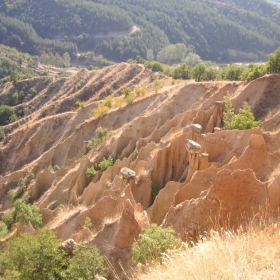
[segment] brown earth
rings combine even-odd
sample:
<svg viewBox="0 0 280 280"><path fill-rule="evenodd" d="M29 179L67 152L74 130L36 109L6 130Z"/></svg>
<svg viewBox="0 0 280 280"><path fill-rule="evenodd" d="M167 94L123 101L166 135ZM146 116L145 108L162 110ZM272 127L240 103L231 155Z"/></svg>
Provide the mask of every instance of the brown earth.
<svg viewBox="0 0 280 280"><path fill-rule="evenodd" d="M140 65L122 63L96 71L81 70L71 77L54 80L45 86L41 77L20 83L38 84L40 90L36 96L26 102L34 112L10 126L11 132L0 145L2 167L0 181L0 210L2 214L12 206L6 196L9 190L15 190L18 180L23 177L29 178L30 171L35 174L35 178L27 180L27 191L41 210L44 222L64 240L72 238L77 242L84 242L97 245L101 251L117 267L119 259L126 268L130 266L131 245L148 222L172 226L183 239L194 238L214 225L234 227L249 220L262 208L268 207L277 214L280 205L279 172L280 127L279 112L280 75L269 75L249 83L220 81L195 83L190 81L172 84L170 79L151 72ZM262 128L228 131L213 129L222 126L223 108L214 102L221 101L228 91L237 113L245 101L249 103L253 111L263 122ZM110 110L104 117L96 119L92 112L109 94L115 97L121 95L121 90L130 86L132 90L146 83L147 95L137 98L132 104ZM90 181L86 174L87 169L110 155L115 161L114 165ZM111 136L97 148L88 150L84 143L94 138L98 127L108 128ZM198 154L186 149L187 138L195 141L202 147ZM136 171L135 179L124 179L120 171L123 166ZM152 79L155 74L164 86L156 93ZM94 226L91 231L83 228L87 216ZM202 132L194 133L190 124L201 124ZM0 100L5 98L5 90L12 90L12 85L8 85L0 91ZM79 109L75 104L77 100L85 101L85 107ZM61 167L58 171L52 172L47 169L49 165Z"/></svg>

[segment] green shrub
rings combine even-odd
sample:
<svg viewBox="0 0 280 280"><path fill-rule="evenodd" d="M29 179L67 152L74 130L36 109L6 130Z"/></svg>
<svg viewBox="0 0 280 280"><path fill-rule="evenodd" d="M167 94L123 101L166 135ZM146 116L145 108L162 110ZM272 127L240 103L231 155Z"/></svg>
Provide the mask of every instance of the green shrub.
<svg viewBox="0 0 280 280"><path fill-rule="evenodd" d="M232 125L233 120L234 122L235 113L234 115L234 110L232 106L232 104L229 93L228 92L226 96L224 96L225 106L225 110L223 114L223 118L224 126L225 129L231 129Z"/></svg>
<svg viewBox="0 0 280 280"><path fill-rule="evenodd" d="M93 167L87 168L86 174L89 178L91 182L92 180L96 174L97 172L94 167L95 166L91 166Z"/></svg>
<svg viewBox="0 0 280 280"><path fill-rule="evenodd" d="M106 128L98 127L96 130L96 136L93 140L89 141L88 148L90 149L94 149L101 145L109 136L109 130Z"/></svg>
<svg viewBox="0 0 280 280"><path fill-rule="evenodd" d="M9 122L12 123L17 121L18 119L17 115L15 114L11 115L11 117L9 118Z"/></svg>
<svg viewBox="0 0 280 280"><path fill-rule="evenodd" d="M224 98L226 105L225 111L223 115L223 120L225 129L236 129L243 130L250 129L256 127L260 127L262 123L261 121L255 121L255 119L254 115L251 111L249 104L246 101L243 105L243 109L242 112L237 115L234 114L234 110L232 106L231 100L228 93L228 95Z"/></svg>
<svg viewBox="0 0 280 280"><path fill-rule="evenodd" d="M77 100L75 104L79 107L82 108L86 107L85 106L85 102L78 100Z"/></svg>
<svg viewBox="0 0 280 280"><path fill-rule="evenodd" d="M130 87L127 87L120 92L126 97L132 93L132 91Z"/></svg>
<svg viewBox="0 0 280 280"><path fill-rule="evenodd" d="M52 81L52 79L53 78L49 77L44 80L44 84L47 85L51 83Z"/></svg>
<svg viewBox="0 0 280 280"><path fill-rule="evenodd" d="M31 89L30 87L29 93L31 96L35 96L37 93L37 92L36 88L32 87Z"/></svg>
<svg viewBox="0 0 280 280"><path fill-rule="evenodd" d="M61 169L60 168L58 165L53 165L55 166L50 165L48 168L49 171L51 172L55 172Z"/></svg>
<svg viewBox="0 0 280 280"><path fill-rule="evenodd" d="M9 230L10 230L15 221L14 212L10 211L9 211L5 213L2 218L2 222L4 222Z"/></svg>
<svg viewBox="0 0 280 280"><path fill-rule="evenodd" d="M161 81L157 79L154 81L154 87L156 92L158 92L158 91L162 86Z"/></svg>
<svg viewBox="0 0 280 280"><path fill-rule="evenodd" d="M140 152L140 150L139 149L135 149L133 153L133 157L135 161L136 160Z"/></svg>
<svg viewBox="0 0 280 280"><path fill-rule="evenodd" d="M0 108L0 126L9 124L10 118L14 113L14 108L11 107L7 105L1 105Z"/></svg>
<svg viewBox="0 0 280 280"><path fill-rule="evenodd" d="M280 73L280 46L274 53L269 55L268 64L267 62L267 67L268 73Z"/></svg>
<svg viewBox="0 0 280 280"><path fill-rule="evenodd" d="M28 176L30 180L34 179L35 177L35 176L34 172L29 172Z"/></svg>
<svg viewBox="0 0 280 280"><path fill-rule="evenodd" d="M103 257L100 254L98 250L95 246L88 247L85 245L79 245L74 249L73 256L69 261L69 265L67 271L68 276L69 274L69 279L77 279L90 280L94 279L94 276L98 274L100 276L106 276L106 270Z"/></svg>
<svg viewBox="0 0 280 280"><path fill-rule="evenodd" d="M133 103L135 99L135 95L132 93L131 93L125 97L125 102L128 104L132 104Z"/></svg>
<svg viewBox="0 0 280 280"><path fill-rule="evenodd" d="M135 94L138 96L145 96L146 94L146 85L144 84L140 87L135 89Z"/></svg>
<svg viewBox="0 0 280 280"><path fill-rule="evenodd" d="M180 240L174 236L174 230L171 228L162 228L155 224L151 224L150 227L145 230L140 236L138 240L133 244L132 249L133 261L135 264L140 263L145 264L155 262L160 262L162 257L162 253L168 252L166 250L171 250L176 248L180 244Z"/></svg>
<svg viewBox="0 0 280 280"><path fill-rule="evenodd" d="M106 128L99 127L96 129L96 133L97 139L103 140L102 141L107 138L109 134L109 130Z"/></svg>
<svg viewBox="0 0 280 280"><path fill-rule="evenodd" d="M115 98L114 99L114 106L117 107L122 107L124 99L123 97L117 97Z"/></svg>
<svg viewBox="0 0 280 280"><path fill-rule="evenodd" d="M29 221L34 227L38 227L42 225L42 215L40 214L40 210L37 206L24 203L23 201L17 200L13 204L15 208L15 222L21 222L25 224L27 224Z"/></svg>
<svg viewBox="0 0 280 280"><path fill-rule="evenodd" d="M0 221L0 239L6 237L9 233L9 231L7 225L2 221Z"/></svg>
<svg viewBox="0 0 280 280"><path fill-rule="evenodd" d="M98 164L98 168L99 167L101 172L104 172L108 167L113 166L114 162L113 158L110 155L106 160L105 156L102 161Z"/></svg>
<svg viewBox="0 0 280 280"><path fill-rule="evenodd" d="M15 238L8 242L7 247L0 259L1 274L10 275L17 272L20 277L15 279L32 280L63 279L66 263L66 252L61 248L60 242L52 231L44 229L39 231L38 235L24 234L19 237Z"/></svg>
<svg viewBox="0 0 280 280"><path fill-rule="evenodd" d="M102 118L104 116L109 112L110 108L107 107L103 105L102 105L98 107L93 110L94 116L95 117L98 119L98 118Z"/></svg>
<svg viewBox="0 0 280 280"><path fill-rule="evenodd" d="M251 111L250 107L246 101L243 106L243 109L241 113L235 116L234 120L232 123L232 127L230 128L235 129L243 130L250 129L256 127L260 127L262 123L261 121L255 121L255 119L254 115Z"/></svg>
<svg viewBox="0 0 280 280"><path fill-rule="evenodd" d="M87 228L91 230L93 229L93 225L91 219L88 217L86 217L83 228Z"/></svg>
<svg viewBox="0 0 280 280"><path fill-rule="evenodd" d="M11 202L13 202L20 198L24 192L26 188L26 180L24 178L20 178L17 184L17 189L16 191L10 190L8 193L8 197Z"/></svg>
<svg viewBox="0 0 280 280"><path fill-rule="evenodd" d="M104 100L103 105L106 107L111 108L112 107L113 99L112 97L108 97Z"/></svg>
<svg viewBox="0 0 280 280"><path fill-rule="evenodd" d="M108 89L110 94L112 94L114 92L114 88L112 87L111 87Z"/></svg>
<svg viewBox="0 0 280 280"><path fill-rule="evenodd" d="M19 102L19 95L17 91L13 93L12 96L12 101L13 105L17 105Z"/></svg>
<svg viewBox="0 0 280 280"><path fill-rule="evenodd" d="M0 141L2 141L5 137L5 133L3 127L0 127Z"/></svg>

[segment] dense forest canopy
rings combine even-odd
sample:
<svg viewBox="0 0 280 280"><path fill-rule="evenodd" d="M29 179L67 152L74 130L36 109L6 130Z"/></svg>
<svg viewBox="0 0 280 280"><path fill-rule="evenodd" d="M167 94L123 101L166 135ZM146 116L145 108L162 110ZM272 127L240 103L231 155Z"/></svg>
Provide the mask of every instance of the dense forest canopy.
<svg viewBox="0 0 280 280"><path fill-rule="evenodd" d="M267 55L275 50L280 44L280 9L264 0L243 1L239 0L223 0L219 1L207 0L152 0L39 0L4 0L0 6L0 43L2 43L33 54L39 54L43 52L57 52L61 55L67 51L73 57L78 50L83 51L90 50L116 60L126 60L140 55L146 58L147 51L152 50L155 55L168 45L182 43L188 47L193 46L195 52L205 60L212 60L216 61L253 60L267 59ZM126 36L101 37L97 38L96 34L106 34L110 32L127 32ZM129 34L129 30L135 25L141 28Z"/></svg>

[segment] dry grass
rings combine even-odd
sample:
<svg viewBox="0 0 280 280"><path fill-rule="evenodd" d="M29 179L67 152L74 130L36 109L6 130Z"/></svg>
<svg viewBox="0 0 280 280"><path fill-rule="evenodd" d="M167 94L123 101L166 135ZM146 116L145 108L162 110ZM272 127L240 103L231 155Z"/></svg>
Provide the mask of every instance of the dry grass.
<svg viewBox="0 0 280 280"><path fill-rule="evenodd" d="M186 249L178 253L165 257L165 264L154 267L148 267L145 273L139 274L133 279L150 280L154 280L159 279L163 280L174 279L195 279L199 280L226 279L280 279L280 225L273 223L262 228L251 225L247 231L241 229L235 233L229 231L220 233L212 231L209 237L204 239L194 246Z"/></svg>

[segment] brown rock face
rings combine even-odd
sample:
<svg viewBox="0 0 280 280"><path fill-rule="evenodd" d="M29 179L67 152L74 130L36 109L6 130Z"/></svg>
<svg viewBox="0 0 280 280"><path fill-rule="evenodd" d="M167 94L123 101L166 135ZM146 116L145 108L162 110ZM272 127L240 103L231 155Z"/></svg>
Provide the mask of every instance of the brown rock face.
<svg viewBox="0 0 280 280"><path fill-rule="evenodd" d="M135 240L137 240L139 234L141 233L142 229L141 227L135 218L134 211L135 211L130 201L128 200L127 199L119 224L119 229L116 234L116 236L115 245L122 249L127 248L131 246Z"/></svg>
<svg viewBox="0 0 280 280"><path fill-rule="evenodd" d="M218 173L214 183L207 192L202 194L199 198L185 201L170 209L163 223L163 227L172 226L181 237L193 236L200 234L204 231L214 227L220 227L233 228L237 227L241 224L246 222L259 212L260 208L265 207L268 197L266 185L257 180L252 170L238 170L232 171L224 169Z"/></svg>

